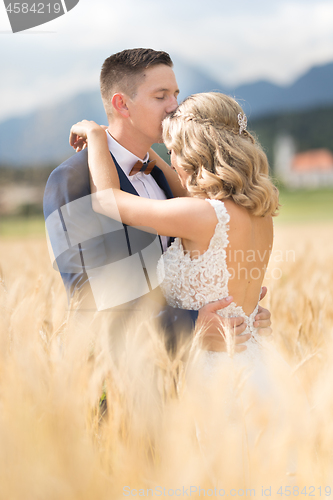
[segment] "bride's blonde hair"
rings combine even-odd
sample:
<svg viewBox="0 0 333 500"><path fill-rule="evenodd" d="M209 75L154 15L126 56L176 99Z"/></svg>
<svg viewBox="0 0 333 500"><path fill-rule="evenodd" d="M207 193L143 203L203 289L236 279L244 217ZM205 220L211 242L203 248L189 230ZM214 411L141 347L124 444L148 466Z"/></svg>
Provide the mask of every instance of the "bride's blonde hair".
<svg viewBox="0 0 333 500"><path fill-rule="evenodd" d="M248 209L252 214L257 216L274 215L278 207L278 191L269 178L269 168L267 158L260 145L247 130L241 130L241 135L238 115L244 116L242 109L236 101L230 97L220 93L212 92L193 95L184 100L176 110L163 121L163 139L168 149L172 150L177 158L177 164L191 175L187 182L188 190L192 196L214 199L232 199L235 203Z"/></svg>

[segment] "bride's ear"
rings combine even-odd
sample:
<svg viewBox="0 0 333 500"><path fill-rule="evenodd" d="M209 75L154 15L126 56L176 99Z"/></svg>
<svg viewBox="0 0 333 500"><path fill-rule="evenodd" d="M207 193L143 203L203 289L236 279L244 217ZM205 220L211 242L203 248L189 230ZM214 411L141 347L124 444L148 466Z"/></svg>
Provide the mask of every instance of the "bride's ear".
<svg viewBox="0 0 333 500"><path fill-rule="evenodd" d="M120 93L115 93L112 98L111 102L113 107L116 112L120 114L125 118L129 117L129 111L126 102L126 97L124 94Z"/></svg>

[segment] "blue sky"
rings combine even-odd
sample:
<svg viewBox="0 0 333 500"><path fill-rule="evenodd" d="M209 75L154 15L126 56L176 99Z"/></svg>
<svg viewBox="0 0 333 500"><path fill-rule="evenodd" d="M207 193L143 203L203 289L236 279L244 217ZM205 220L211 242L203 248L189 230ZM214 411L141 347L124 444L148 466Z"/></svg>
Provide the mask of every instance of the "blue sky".
<svg viewBox="0 0 333 500"><path fill-rule="evenodd" d="M215 78L226 84L243 83L263 79L282 84L290 83L314 65L333 61L333 0L276 0L272 2L260 0L167 0L81 0L77 6L65 15L47 24L16 34L11 33L3 2L0 0L0 121L12 116L26 113L36 108L56 103L78 92L98 88L99 70L104 59L113 52L127 48L140 46L166 50L176 59L200 67Z"/></svg>

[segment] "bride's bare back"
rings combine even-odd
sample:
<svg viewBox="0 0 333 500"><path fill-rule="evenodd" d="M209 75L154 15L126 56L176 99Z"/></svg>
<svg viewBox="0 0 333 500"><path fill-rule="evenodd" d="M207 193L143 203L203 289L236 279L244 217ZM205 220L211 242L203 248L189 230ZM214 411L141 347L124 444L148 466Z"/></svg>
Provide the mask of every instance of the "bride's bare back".
<svg viewBox="0 0 333 500"><path fill-rule="evenodd" d="M230 275L228 286L230 295L232 295L237 306L241 306L247 315L251 314L257 304L262 284L272 248L273 236L273 225L271 216L260 217L251 215L248 210L235 204L232 200L225 200L224 204L230 217L228 236L229 243L226 249L226 257L227 265ZM210 206L202 207L202 212L206 211L206 218L207 224L205 234L198 232L196 240L182 239L183 250L190 255L192 261L207 251L212 237L214 233L217 220Z"/></svg>
<svg viewBox="0 0 333 500"><path fill-rule="evenodd" d="M241 306L246 314L250 314L256 305L260 294L262 284L272 248L273 240L273 224L271 216L260 217L251 215L244 207L237 206L234 202L227 200L225 205L230 216L229 231L229 244L227 250L227 262L229 271L232 275L229 279L229 292L234 298L236 304Z"/></svg>

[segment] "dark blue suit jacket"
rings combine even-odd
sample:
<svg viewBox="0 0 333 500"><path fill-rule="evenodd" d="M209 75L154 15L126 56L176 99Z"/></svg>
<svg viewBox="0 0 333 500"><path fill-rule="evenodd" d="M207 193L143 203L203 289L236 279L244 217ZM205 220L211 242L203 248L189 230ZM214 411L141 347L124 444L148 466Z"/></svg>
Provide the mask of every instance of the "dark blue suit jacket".
<svg viewBox="0 0 333 500"><path fill-rule="evenodd" d="M94 274L96 270L102 270L104 266L122 261L130 256L140 254L156 240L156 235L124 225L106 216L94 212L91 205L91 195L87 157L87 149L71 157L59 166L51 173L46 186L44 196L44 214L49 237L55 258L54 267L60 271L69 298L77 291L85 290L93 286ZM192 328L197 317L197 311L188 311L164 306L159 315L165 329L175 332L186 324ZM163 173L159 168L155 167L151 174L169 199L173 197L172 193ZM113 157L119 176L121 189L134 195L138 194ZM127 310L135 306L136 300L125 303ZM152 288L145 268L149 290ZM161 253L162 247L158 238Z"/></svg>

